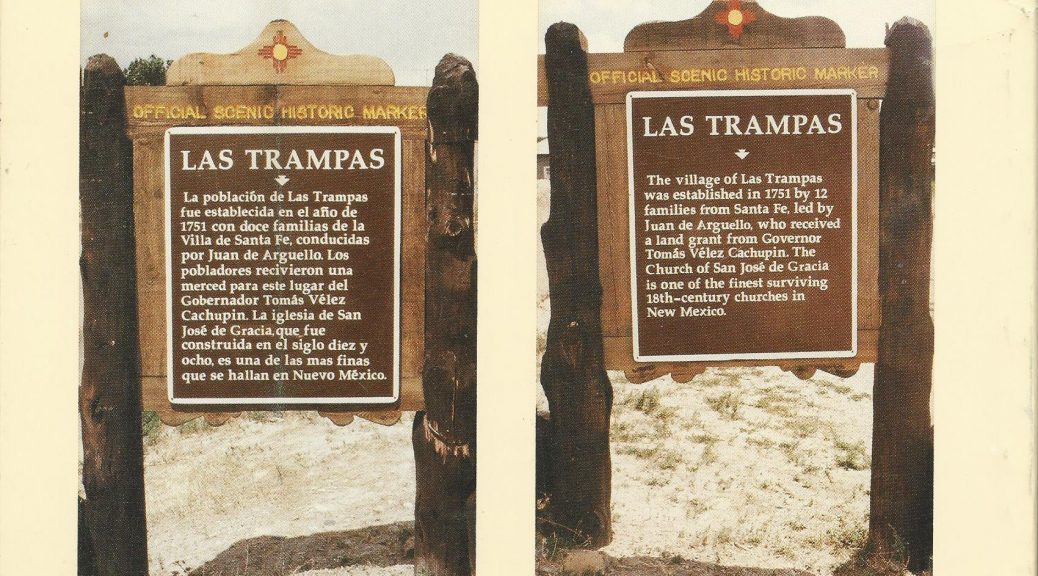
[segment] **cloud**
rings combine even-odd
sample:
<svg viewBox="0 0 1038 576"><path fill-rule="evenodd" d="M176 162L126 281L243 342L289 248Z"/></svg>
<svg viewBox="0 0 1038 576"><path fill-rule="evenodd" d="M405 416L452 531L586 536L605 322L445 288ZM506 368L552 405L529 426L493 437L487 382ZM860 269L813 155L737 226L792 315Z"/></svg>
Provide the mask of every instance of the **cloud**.
<svg viewBox="0 0 1038 576"><path fill-rule="evenodd" d="M96 53L108 53L124 67L135 58L155 54L166 59L176 59L190 52L231 53L250 43L269 21L280 18L291 20L315 47L331 53L361 53L379 56L390 63L400 85L429 85L435 65L446 52L455 52L478 64L477 45L477 0L441 0L419 3L408 0L295 0L224 0L217 2L200 2L196 0L133 1L115 0L83 0L81 11L81 61Z"/></svg>

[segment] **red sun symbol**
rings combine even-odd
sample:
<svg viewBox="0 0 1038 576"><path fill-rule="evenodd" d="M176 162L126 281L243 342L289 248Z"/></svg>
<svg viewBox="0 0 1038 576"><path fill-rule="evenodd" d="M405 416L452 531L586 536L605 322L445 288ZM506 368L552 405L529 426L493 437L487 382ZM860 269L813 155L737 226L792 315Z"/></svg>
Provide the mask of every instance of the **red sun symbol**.
<svg viewBox="0 0 1038 576"><path fill-rule="evenodd" d="M273 38L273 44L262 47L258 52L261 57L272 60L274 70L279 73L285 70L289 59L295 58L302 54L303 50L297 46L288 44L288 39L280 29Z"/></svg>
<svg viewBox="0 0 1038 576"><path fill-rule="evenodd" d="M756 16L753 11L741 9L740 0L728 0L728 4L727 9L717 13L714 20L719 24L727 26L729 34L734 38L739 39L742 34L744 26L756 20Z"/></svg>

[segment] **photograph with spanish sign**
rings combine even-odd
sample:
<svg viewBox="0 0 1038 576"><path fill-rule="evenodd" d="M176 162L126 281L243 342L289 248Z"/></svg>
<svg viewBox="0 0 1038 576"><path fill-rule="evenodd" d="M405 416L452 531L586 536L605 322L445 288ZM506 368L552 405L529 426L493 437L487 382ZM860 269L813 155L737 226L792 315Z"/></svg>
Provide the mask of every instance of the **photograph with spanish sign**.
<svg viewBox="0 0 1038 576"><path fill-rule="evenodd" d="M476 430L476 286L475 150L478 135L477 6L473 0L451 0L420 6L398 0L350 3L321 0L303 3L238 0L207 4L186 0L149 4L93 0L83 2L79 142L82 314L80 415L79 574L308 574L330 570L392 575L408 572L468 576L475 570ZM292 533L291 546L264 545Z"/></svg>
<svg viewBox="0 0 1038 576"><path fill-rule="evenodd" d="M631 281L634 354L637 361L805 358L852 356L856 353L856 97L852 90L767 91L631 92L627 99L630 220Z"/></svg>
<svg viewBox="0 0 1038 576"><path fill-rule="evenodd" d="M232 127L170 128L166 134L166 163L169 390L171 402L188 404L391 403L399 399L400 231L400 133L397 127Z"/></svg>

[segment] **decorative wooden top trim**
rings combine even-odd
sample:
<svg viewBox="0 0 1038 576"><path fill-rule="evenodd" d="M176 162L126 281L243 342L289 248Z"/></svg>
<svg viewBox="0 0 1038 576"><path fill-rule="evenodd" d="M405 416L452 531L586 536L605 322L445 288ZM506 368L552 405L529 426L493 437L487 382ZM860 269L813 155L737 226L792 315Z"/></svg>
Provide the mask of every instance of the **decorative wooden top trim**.
<svg viewBox="0 0 1038 576"><path fill-rule="evenodd" d="M837 23L825 17L783 18L767 12L755 0L716 0L698 15L690 19L671 22L650 22L639 25L632 29L625 38L624 52L724 49L786 48L841 48L846 46L844 33Z"/></svg>
<svg viewBox="0 0 1038 576"><path fill-rule="evenodd" d="M253 42L237 52L227 54L193 53L176 60L167 71L167 85L355 85L379 85L390 86L395 84L395 76L389 65L380 58L367 55L335 55L324 52L313 46L292 23L286 20L271 21Z"/></svg>

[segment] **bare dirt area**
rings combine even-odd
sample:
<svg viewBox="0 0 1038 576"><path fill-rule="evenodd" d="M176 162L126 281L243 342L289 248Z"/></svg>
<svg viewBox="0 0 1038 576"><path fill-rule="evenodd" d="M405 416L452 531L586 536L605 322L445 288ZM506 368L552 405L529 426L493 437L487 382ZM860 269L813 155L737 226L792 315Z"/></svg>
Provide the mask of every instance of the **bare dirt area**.
<svg viewBox="0 0 1038 576"><path fill-rule="evenodd" d="M151 422L145 441L145 466L150 568L152 576L205 576L305 574L309 576L395 576L413 573L414 465L411 444L412 414L390 427L359 420L341 428L313 412L248 413L219 427L209 427L201 419L173 428Z"/></svg>
<svg viewBox="0 0 1038 576"><path fill-rule="evenodd" d="M771 368L710 370L683 385L665 377L646 384L630 384L613 372L614 404L611 426L613 542L601 550L606 574L743 575L832 575L866 544L869 500L872 366L864 366L854 378L842 379L819 372L807 381ZM548 542L542 552L542 573L563 573L568 550L553 550Z"/></svg>
<svg viewBox="0 0 1038 576"><path fill-rule="evenodd" d="M645 386L614 381L615 407L611 428L613 465L613 513L615 540L604 552L621 557L640 555L658 556L664 553L721 564L770 568L800 568L821 575L830 573L866 542L871 430L871 366L846 380L820 374L805 382L776 368L712 370L683 385L666 378Z"/></svg>

